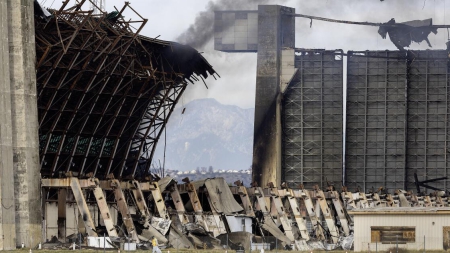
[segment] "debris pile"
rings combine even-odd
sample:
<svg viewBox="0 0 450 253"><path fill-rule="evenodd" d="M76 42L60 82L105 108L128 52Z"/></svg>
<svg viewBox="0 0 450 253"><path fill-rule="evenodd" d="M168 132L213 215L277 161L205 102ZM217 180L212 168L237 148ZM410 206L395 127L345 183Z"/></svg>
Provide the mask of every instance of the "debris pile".
<svg viewBox="0 0 450 253"><path fill-rule="evenodd" d="M211 178L192 182L187 178L180 184L168 176L157 181L139 182L135 180L120 181L116 179L100 180L94 178L84 179L69 177L60 179L42 179L42 189L70 187L84 225L80 232L83 238L109 236L114 247L120 247L121 243L131 242L142 248L151 248L150 241L155 236L162 247L194 249L216 249L229 248L235 250L257 245L264 245L268 248L303 250L322 249L327 250L339 248L347 250L353 246L353 220L346 210L380 207L436 207L449 206L449 200L445 192L437 191L430 195L418 195L399 189L393 194L387 193L381 188L368 192L348 192L345 186L340 193L332 186L324 190L317 187L308 191L301 186L296 189L284 187L279 188L270 182L265 189L254 184L247 189L239 180L232 186L227 185L223 178ZM66 248L78 241L87 241L71 234L66 238L53 238L46 248ZM90 209L86 203L97 203L104 225L98 226L92 221ZM110 211L116 207L121 218L113 221ZM67 204L63 201L58 201L59 206Z"/></svg>

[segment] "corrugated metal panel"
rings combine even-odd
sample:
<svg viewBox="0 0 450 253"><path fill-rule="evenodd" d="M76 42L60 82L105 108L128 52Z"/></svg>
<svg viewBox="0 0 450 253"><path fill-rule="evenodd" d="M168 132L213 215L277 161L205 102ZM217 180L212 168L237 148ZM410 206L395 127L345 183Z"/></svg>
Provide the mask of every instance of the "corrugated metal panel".
<svg viewBox="0 0 450 253"><path fill-rule="evenodd" d="M288 87L284 95L283 106L283 172L283 180L287 182L292 186L296 186L300 183L305 184L310 187L316 183L325 188L327 180L338 186L342 181L342 108L343 94L342 90L343 66L343 59L335 54L342 51L326 51L322 50L308 51L297 51L295 58L295 66L298 70Z"/></svg>
<svg viewBox="0 0 450 253"><path fill-rule="evenodd" d="M429 51L379 51L349 52L347 78L346 175L346 184L352 191L359 187L364 190L382 186L391 192L396 189L415 190L413 173L417 172L420 180L447 176L450 169L450 162L447 157L449 135L448 68L448 56L446 51L441 50ZM326 185L325 179L339 186L341 179L341 128L342 94L341 90L342 70L342 61L335 58L334 51L317 51L297 51L295 62L298 71L284 94L283 109L283 178L293 186L299 183ZM449 180L431 184L439 188L447 189Z"/></svg>
<svg viewBox="0 0 450 253"><path fill-rule="evenodd" d="M346 163L346 183L352 191L358 186L364 190L383 186L391 192L398 188L410 190L415 189L414 182L414 173L417 172L420 180L447 176L450 164L447 159L448 135L448 56L445 50L428 51L379 51L349 52L348 63L347 90ZM439 188L446 189L449 180L431 184Z"/></svg>
<svg viewBox="0 0 450 253"><path fill-rule="evenodd" d="M405 93L407 69L406 53L395 51L378 51L354 52L350 51L348 59L347 88L347 112L346 141L346 184L352 191L357 187L364 189L376 188L383 186L390 190L394 189L403 188L405 177L405 143L406 127L405 123L406 103Z"/></svg>
<svg viewBox="0 0 450 253"><path fill-rule="evenodd" d="M425 51L409 51L408 56L410 64L408 79L408 129L407 162L407 189L415 189L414 182L414 172L417 172L419 180L423 180L448 176L449 164L447 156L449 134L448 129L449 121L448 116L449 112L448 91L448 52L443 50L429 50ZM449 180L431 183L429 184L441 189L447 189Z"/></svg>

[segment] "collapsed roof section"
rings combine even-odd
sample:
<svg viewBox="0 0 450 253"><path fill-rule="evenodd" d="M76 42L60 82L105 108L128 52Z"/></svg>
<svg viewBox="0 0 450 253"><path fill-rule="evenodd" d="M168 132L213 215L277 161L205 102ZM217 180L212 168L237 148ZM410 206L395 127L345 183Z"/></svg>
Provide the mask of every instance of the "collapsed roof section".
<svg viewBox="0 0 450 253"><path fill-rule="evenodd" d="M89 1L84 0L72 7L67 7L70 0L65 0L59 10L50 10L51 16L45 15L40 6L34 5L39 10L35 12L37 89L38 101L41 173L43 177L53 177L70 172L74 175L82 176L86 175L104 178L110 174L117 178L131 177L141 179L147 176L156 144L167 121L188 83L214 75L215 71L207 61L193 48L176 43L149 38L138 34L147 22L126 2L122 9L109 13L93 14L93 10L87 10ZM124 11L132 12L131 16L139 16L140 20L124 21Z"/></svg>

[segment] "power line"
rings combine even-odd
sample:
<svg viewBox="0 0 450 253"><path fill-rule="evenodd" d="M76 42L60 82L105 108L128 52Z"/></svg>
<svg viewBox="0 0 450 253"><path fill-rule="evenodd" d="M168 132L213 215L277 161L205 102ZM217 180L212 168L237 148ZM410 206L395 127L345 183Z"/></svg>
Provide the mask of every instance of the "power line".
<svg viewBox="0 0 450 253"><path fill-rule="evenodd" d="M313 16L301 14L285 14L288 15L292 15L296 17L307 18L313 20L318 20L328 22L340 23L347 24L357 25L374 26L381 27L379 26L388 27L412 27L408 25L401 23L387 24L389 23L384 23L366 22L368 21L362 22L354 21L340 20ZM450 28L450 25L428 25L423 27L436 28Z"/></svg>

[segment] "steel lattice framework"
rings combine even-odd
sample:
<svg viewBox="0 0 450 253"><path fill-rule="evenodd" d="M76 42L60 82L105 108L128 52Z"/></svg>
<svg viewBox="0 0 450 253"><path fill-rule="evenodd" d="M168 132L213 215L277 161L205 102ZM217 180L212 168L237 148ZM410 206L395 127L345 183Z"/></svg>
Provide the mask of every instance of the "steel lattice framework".
<svg viewBox="0 0 450 253"><path fill-rule="evenodd" d="M327 181L335 185L340 185L342 181L342 166L343 94L343 68L342 51L306 50L296 49L295 66L298 70L284 93L283 102L283 180L296 187L300 184L312 185L317 183L322 187L327 186Z"/></svg>
<svg viewBox="0 0 450 253"><path fill-rule="evenodd" d="M193 48L169 42L144 37L138 34L147 22L126 3L124 7L116 12L94 15L92 10L82 10L85 0L73 7L67 8L69 1L66 0L59 10L52 10L52 16L49 21L36 17L35 21L36 39L36 57L41 171L42 177L55 177L70 171L79 176L89 175L104 178L111 174L118 178L130 177L143 178L147 176L156 144L168 119L189 81L205 78L216 73L205 59ZM132 21L126 21L122 18L124 11L131 11L143 19Z"/></svg>

